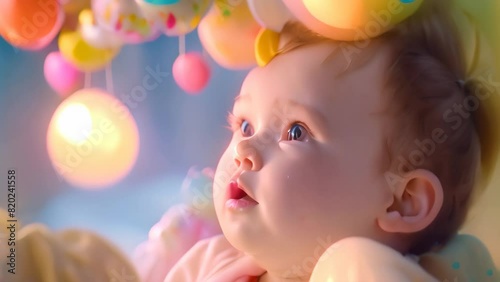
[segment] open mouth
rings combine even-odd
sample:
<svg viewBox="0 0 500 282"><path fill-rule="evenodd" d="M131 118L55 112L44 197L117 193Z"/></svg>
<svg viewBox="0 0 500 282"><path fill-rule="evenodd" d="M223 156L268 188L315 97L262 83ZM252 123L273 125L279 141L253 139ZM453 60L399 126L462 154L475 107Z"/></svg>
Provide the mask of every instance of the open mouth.
<svg viewBox="0 0 500 282"><path fill-rule="evenodd" d="M225 205L228 208L233 211L243 211L258 204L258 202L256 201L244 191L242 187L240 187L236 181L230 181L228 189L228 198Z"/></svg>
<svg viewBox="0 0 500 282"><path fill-rule="evenodd" d="M242 189L239 186L236 181L231 181L230 185L229 186L229 199L234 199L239 200L249 195Z"/></svg>

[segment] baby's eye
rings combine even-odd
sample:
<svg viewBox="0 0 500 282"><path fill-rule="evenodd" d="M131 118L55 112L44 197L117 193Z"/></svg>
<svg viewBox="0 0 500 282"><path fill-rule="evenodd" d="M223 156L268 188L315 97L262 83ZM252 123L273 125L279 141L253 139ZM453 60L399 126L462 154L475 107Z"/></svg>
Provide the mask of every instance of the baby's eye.
<svg viewBox="0 0 500 282"><path fill-rule="evenodd" d="M253 135L254 134L254 130L250 123L246 120L242 120L240 127L242 135L245 137L249 137Z"/></svg>
<svg viewBox="0 0 500 282"><path fill-rule="evenodd" d="M299 123L293 123L288 131L288 135L287 140L290 141L296 140L297 141L305 141L308 135L308 131L306 128L306 127Z"/></svg>
<svg viewBox="0 0 500 282"><path fill-rule="evenodd" d="M227 121L229 125L228 128L230 130L234 133L238 131L240 131L243 137L249 137L254 134L254 130L250 123L246 120L238 117L234 115L230 112L227 117Z"/></svg>

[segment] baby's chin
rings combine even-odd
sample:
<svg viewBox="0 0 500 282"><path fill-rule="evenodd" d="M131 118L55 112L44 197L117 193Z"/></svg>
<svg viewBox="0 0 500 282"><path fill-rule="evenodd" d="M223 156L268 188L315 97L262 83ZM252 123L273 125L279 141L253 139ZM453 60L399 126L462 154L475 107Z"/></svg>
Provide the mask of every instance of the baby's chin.
<svg viewBox="0 0 500 282"><path fill-rule="evenodd" d="M288 278L296 278L297 276L309 277L318 259L320 258L324 251L310 252L305 250L309 250L311 246L296 245L289 248L281 247L272 242L264 238L248 237L234 237L226 235L226 238L233 247L251 258L261 267L267 270Z"/></svg>
<svg viewBox="0 0 500 282"><path fill-rule="evenodd" d="M269 256L268 252L272 251L273 249L265 239L262 235L259 235L260 232L246 228L239 227L232 224L228 226L224 226L224 224L221 224L223 233L228 242L232 245L235 249L255 258L264 255Z"/></svg>

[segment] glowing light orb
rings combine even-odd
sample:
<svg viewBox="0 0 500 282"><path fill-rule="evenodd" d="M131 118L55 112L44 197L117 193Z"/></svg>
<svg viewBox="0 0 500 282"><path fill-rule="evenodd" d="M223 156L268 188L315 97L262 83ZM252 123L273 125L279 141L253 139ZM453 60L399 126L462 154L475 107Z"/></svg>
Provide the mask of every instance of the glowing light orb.
<svg viewBox="0 0 500 282"><path fill-rule="evenodd" d="M56 110L49 125L47 136L47 148L50 159L59 176L63 179L75 186L90 189L96 189L112 185L125 177L133 167L137 158L139 147L139 135L135 121L129 111L123 103L110 94L98 89L82 89L73 94L63 101Z"/></svg>
<svg viewBox="0 0 500 282"><path fill-rule="evenodd" d="M78 103L73 103L63 108L60 114L59 118L56 122L56 126L59 133L63 137L67 140L71 142L78 143L83 141L89 137L89 134L92 130L92 118L90 112L86 106L82 104Z"/></svg>

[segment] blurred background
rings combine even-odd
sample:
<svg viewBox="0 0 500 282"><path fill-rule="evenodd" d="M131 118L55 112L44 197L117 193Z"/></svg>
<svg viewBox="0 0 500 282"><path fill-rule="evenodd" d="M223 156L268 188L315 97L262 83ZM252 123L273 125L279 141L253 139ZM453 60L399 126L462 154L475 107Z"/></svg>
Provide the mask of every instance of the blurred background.
<svg viewBox="0 0 500 282"><path fill-rule="evenodd" d="M117 183L102 189L82 189L68 183L58 175L49 158L47 150L47 132L52 116L63 99L51 89L45 80L43 71L45 56L58 48L55 43L37 52L17 50L0 38L0 159L1 183L7 183L7 169L16 168L17 183L16 192L17 214L24 225L33 222L41 222L54 229L80 227L92 229L110 238L128 253L140 242L146 240L149 229L173 203L179 202L181 184L190 166L215 168L218 160L228 142L230 134L226 127L226 117L246 72L225 70L209 59L212 77L205 90L197 95L188 95L176 85L172 76L172 64L179 54L178 39L162 36L156 41L139 45L126 45L113 61L112 68L115 96L129 95L134 87L143 84L143 78L149 74L148 69L158 69L169 74L153 90L147 91L147 97L129 109L137 124L140 138L139 151L136 162L128 175ZM201 45L196 33L186 35L186 51L202 51ZM92 74L92 86L106 89L104 70ZM2 190L0 207L7 208L7 192Z"/></svg>

